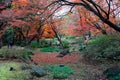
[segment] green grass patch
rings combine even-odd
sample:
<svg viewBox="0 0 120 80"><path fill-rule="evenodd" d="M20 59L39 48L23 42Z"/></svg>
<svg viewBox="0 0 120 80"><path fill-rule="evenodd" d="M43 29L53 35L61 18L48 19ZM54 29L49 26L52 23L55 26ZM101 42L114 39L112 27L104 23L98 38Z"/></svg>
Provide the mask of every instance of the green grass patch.
<svg viewBox="0 0 120 80"><path fill-rule="evenodd" d="M12 62L9 62L5 63L0 63L0 80L28 80L30 75L29 72L25 71L22 71L20 68L22 65L18 63ZM13 67L14 69L14 71L10 71L10 67Z"/></svg>

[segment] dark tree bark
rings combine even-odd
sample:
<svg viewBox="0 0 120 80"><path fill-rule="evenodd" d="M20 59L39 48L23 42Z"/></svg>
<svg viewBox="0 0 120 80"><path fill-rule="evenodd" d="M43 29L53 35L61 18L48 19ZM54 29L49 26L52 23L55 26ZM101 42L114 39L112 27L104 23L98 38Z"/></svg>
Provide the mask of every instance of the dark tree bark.
<svg viewBox="0 0 120 80"><path fill-rule="evenodd" d="M1 49L3 42L2 44L2 39L0 39L0 47Z"/></svg>
<svg viewBox="0 0 120 80"><path fill-rule="evenodd" d="M107 34L106 30L102 29L98 23L94 24L95 27L102 32L103 35L107 35Z"/></svg>

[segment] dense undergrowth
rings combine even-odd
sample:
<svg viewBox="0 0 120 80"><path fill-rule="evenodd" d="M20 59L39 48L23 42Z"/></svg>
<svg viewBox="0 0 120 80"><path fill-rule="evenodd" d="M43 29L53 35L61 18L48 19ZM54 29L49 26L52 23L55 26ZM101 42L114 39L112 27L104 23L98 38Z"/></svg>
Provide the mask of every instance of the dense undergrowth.
<svg viewBox="0 0 120 80"><path fill-rule="evenodd" d="M87 58L93 60L120 60L120 35L108 35L104 36L101 36L91 40L88 42L88 47L85 47L87 48L82 51L82 52L85 56Z"/></svg>
<svg viewBox="0 0 120 80"><path fill-rule="evenodd" d="M7 48L3 48L1 49L0 50L0 56L1 58L14 59L24 58L26 60L30 60L31 59L31 55L35 54L31 51L33 50L25 49L17 49L13 48L11 49Z"/></svg>

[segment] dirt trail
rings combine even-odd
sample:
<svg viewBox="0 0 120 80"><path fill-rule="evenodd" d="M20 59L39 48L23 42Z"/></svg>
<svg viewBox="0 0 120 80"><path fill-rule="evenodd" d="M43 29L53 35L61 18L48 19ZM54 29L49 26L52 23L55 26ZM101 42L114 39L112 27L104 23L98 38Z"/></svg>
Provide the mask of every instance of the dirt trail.
<svg viewBox="0 0 120 80"><path fill-rule="evenodd" d="M57 57L55 57L59 54L57 53L37 53L32 57L33 63L41 64L39 65L52 64L60 64L71 63L75 63L79 61L79 59L83 56L81 56L77 54L75 54L67 55L61 58Z"/></svg>

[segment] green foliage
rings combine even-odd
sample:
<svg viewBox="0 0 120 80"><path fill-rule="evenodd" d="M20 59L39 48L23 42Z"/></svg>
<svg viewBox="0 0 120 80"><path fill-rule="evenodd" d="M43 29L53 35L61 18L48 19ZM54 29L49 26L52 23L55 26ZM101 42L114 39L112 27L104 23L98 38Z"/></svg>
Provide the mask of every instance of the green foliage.
<svg viewBox="0 0 120 80"><path fill-rule="evenodd" d="M13 41L14 33L12 28L9 28L8 31L7 29L3 35L2 40L3 38L3 43L6 44L7 44Z"/></svg>
<svg viewBox="0 0 120 80"><path fill-rule="evenodd" d="M33 48L38 48L39 47L39 43L35 41L33 41L30 43L30 47Z"/></svg>
<svg viewBox="0 0 120 80"><path fill-rule="evenodd" d="M15 79L20 80L29 80L30 75L29 72L20 70L20 66L23 66L21 64L10 62L6 62L8 63L0 63L0 80L17 80ZM14 71L10 71L10 67L12 67L16 70Z"/></svg>
<svg viewBox="0 0 120 80"><path fill-rule="evenodd" d="M75 36L68 36L67 39L75 39Z"/></svg>
<svg viewBox="0 0 120 80"><path fill-rule="evenodd" d="M88 42L88 46L87 49L86 49L81 52L85 54L85 58L86 57L93 60L102 60L107 59L116 60L120 60L120 53L119 55L120 51L120 44L119 46L120 42L120 35L111 35L107 36L102 36L95 39L91 40Z"/></svg>
<svg viewBox="0 0 120 80"><path fill-rule="evenodd" d="M14 45L21 46L22 47L26 46L26 45L25 41L14 41Z"/></svg>
<svg viewBox="0 0 120 80"><path fill-rule="evenodd" d="M79 48L78 46L79 51L81 51L85 49L87 47L83 44L79 44Z"/></svg>
<svg viewBox="0 0 120 80"><path fill-rule="evenodd" d="M55 67L54 68L52 72L52 73L53 78L63 79L68 77L69 75L73 73L73 71L71 70L72 69L66 66L60 67L61 66L57 66Z"/></svg>
<svg viewBox="0 0 120 80"><path fill-rule="evenodd" d="M48 40L42 39L41 38L39 46L40 48L49 47L52 45L52 42Z"/></svg>
<svg viewBox="0 0 120 80"><path fill-rule="evenodd" d="M43 52L58 52L62 50L58 47L47 47L45 48L41 48L40 51Z"/></svg>
<svg viewBox="0 0 120 80"><path fill-rule="evenodd" d="M48 65L50 66L45 66L42 68L51 72L53 78L62 79L67 78L70 74L74 73L73 72L71 68L67 66L63 66L53 65Z"/></svg>
<svg viewBox="0 0 120 80"><path fill-rule="evenodd" d="M69 48L70 44L68 41L62 41L63 43L64 48Z"/></svg>
<svg viewBox="0 0 120 80"><path fill-rule="evenodd" d="M43 67L43 69L51 72L52 70L53 72L53 70L55 66L56 65L47 65Z"/></svg>
<svg viewBox="0 0 120 80"><path fill-rule="evenodd" d="M17 58L18 51L14 49L0 49L0 56L4 58Z"/></svg>
<svg viewBox="0 0 120 80"><path fill-rule="evenodd" d="M30 60L31 59L31 55L35 54L30 50L24 49L23 50L19 50L18 58L21 57L25 59L26 60Z"/></svg>
<svg viewBox="0 0 120 80"><path fill-rule="evenodd" d="M118 66L114 66L116 67L108 68L108 69L104 71L104 75L110 80L120 80L120 67Z"/></svg>
<svg viewBox="0 0 120 80"><path fill-rule="evenodd" d="M1 50L0 48L0 57L7 58L17 58L21 57L27 60L31 59L31 55L33 55L33 52L31 50L25 49L20 50L14 49L6 49L2 48Z"/></svg>
<svg viewBox="0 0 120 80"><path fill-rule="evenodd" d="M52 42L48 40L42 39L39 41L39 44L37 41L33 41L30 43L30 47L33 48L39 48L50 47L52 44Z"/></svg>

